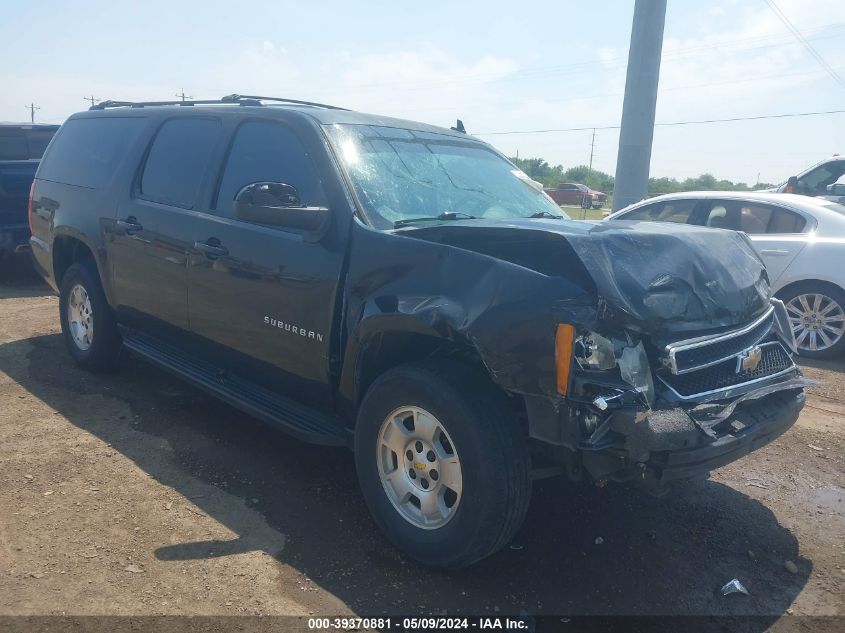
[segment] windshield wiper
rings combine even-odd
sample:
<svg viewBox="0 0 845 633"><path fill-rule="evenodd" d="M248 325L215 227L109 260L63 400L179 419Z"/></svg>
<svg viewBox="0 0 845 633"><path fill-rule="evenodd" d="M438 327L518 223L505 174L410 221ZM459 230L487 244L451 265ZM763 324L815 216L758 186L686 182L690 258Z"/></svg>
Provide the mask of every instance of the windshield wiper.
<svg viewBox="0 0 845 633"><path fill-rule="evenodd" d="M394 228L399 228L423 222L456 220L467 219L477 219L475 216L460 212L446 211L437 216L430 216L404 219L394 222Z"/></svg>
<svg viewBox="0 0 845 633"><path fill-rule="evenodd" d="M528 216L530 218L545 218L564 219L564 216L556 215L550 212L546 211L540 211Z"/></svg>

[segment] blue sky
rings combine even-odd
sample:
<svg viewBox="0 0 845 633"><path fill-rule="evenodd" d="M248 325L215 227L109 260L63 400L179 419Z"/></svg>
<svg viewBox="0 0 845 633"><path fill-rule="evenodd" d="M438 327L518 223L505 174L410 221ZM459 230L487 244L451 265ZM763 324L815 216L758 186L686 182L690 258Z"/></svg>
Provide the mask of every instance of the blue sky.
<svg viewBox="0 0 845 633"><path fill-rule="evenodd" d="M487 132L618 125L634 0L607 0L603 2L288 2L253 0L249 2L24 2L5 0L1 25L0 120L26 120L29 101L40 105L36 120L55 123L86 106L82 96L121 99L167 99L183 88L191 96L207 98L235 92L276 95L315 100L443 125L461 117L468 128L509 154L540 157L569 167L589 160L590 132L496 135ZM844 109L845 93L792 36L762 0L669 0L657 116L659 122ZM706 172L733 180L778 182L808 165L845 149L845 114L827 116L656 129L651 175L684 178ZM840 0L776 0L782 10L826 60L845 77L845 17ZM614 173L618 139L616 130L597 131L594 167Z"/></svg>

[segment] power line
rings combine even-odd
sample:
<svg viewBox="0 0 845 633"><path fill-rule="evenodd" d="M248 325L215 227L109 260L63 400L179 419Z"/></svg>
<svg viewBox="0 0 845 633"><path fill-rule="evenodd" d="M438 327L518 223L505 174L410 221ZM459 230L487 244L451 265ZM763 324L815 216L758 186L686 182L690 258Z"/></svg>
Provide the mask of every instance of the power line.
<svg viewBox="0 0 845 633"><path fill-rule="evenodd" d="M30 110L31 118L31 122L34 123L34 119L35 111L42 109L38 106L37 106L33 103L30 104L25 106L26 109Z"/></svg>
<svg viewBox="0 0 845 633"><path fill-rule="evenodd" d="M699 120L668 122L657 122L654 126L678 126L700 124L708 124L754 120L775 119L825 115L845 113L845 109L835 110L810 112L752 116ZM595 130L606 130L619 129L620 125L609 125L605 126L594 126L514 131L479 132L474 134L479 136L490 135L503 135L526 134L582 131Z"/></svg>
<svg viewBox="0 0 845 633"><path fill-rule="evenodd" d="M773 0L764 0L772 11L787 28L792 34L807 50L811 55L830 75L841 87L845 88L845 81L838 74L807 40L777 5Z"/></svg>
<svg viewBox="0 0 845 633"><path fill-rule="evenodd" d="M595 60L576 62L568 64L528 67L516 70L512 74L503 76L499 73L474 73L454 76L447 79L433 79L413 82L412 87L404 87L407 81L395 81L356 85L345 89L346 94L367 92L377 89L394 87L401 92L412 92L427 91L446 85L484 84L539 79L549 76L569 75L592 72L597 68L612 69L625 67L627 63L627 52L602 60ZM662 57L664 62L670 59L694 56L699 53L715 49L722 51L734 49L740 52L785 46L781 35L770 35L739 39L732 41L686 47L665 51ZM813 33L843 28L845 23L839 22L810 29ZM741 46L742 42L766 42L776 39L774 43L757 46ZM832 37L842 37L841 33L825 35L813 39L826 39ZM328 94L328 90L317 93Z"/></svg>

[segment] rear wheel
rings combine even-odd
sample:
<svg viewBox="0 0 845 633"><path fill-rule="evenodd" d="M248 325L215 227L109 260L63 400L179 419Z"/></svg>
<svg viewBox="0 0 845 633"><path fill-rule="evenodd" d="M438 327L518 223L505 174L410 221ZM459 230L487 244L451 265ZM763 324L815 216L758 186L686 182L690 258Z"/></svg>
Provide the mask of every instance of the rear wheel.
<svg viewBox="0 0 845 633"><path fill-rule="evenodd" d="M437 361L399 367L381 376L368 391L359 411L355 440L356 466L364 498L377 524L394 544L413 558L429 566L451 568L466 566L491 554L509 542L523 521L530 497L530 466L526 441L504 395L496 389L482 373L456 362Z"/></svg>
<svg viewBox="0 0 845 633"><path fill-rule="evenodd" d="M62 277L60 292L60 315L62 332L68 351L79 366L90 371L105 371L116 367L122 344L111 309L106 299L97 274L92 264L77 263L70 266Z"/></svg>
<svg viewBox="0 0 845 633"><path fill-rule="evenodd" d="M845 353L845 292L833 285L819 282L807 282L795 285L786 293L782 295L798 346L800 355L810 358L827 358Z"/></svg>

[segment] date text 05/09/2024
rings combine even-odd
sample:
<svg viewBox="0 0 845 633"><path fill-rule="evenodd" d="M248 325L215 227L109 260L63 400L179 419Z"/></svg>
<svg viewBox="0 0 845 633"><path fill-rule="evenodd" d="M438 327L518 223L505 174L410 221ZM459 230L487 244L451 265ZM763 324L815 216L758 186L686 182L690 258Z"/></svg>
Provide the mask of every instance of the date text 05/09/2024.
<svg viewBox="0 0 845 633"><path fill-rule="evenodd" d="M308 618L308 629L316 631L344 631L368 629L383 630L389 630L393 628L404 630L491 630L514 631L528 630L529 624L525 619L508 617L409 617L402 618L382 617L353 617L321 618Z"/></svg>

